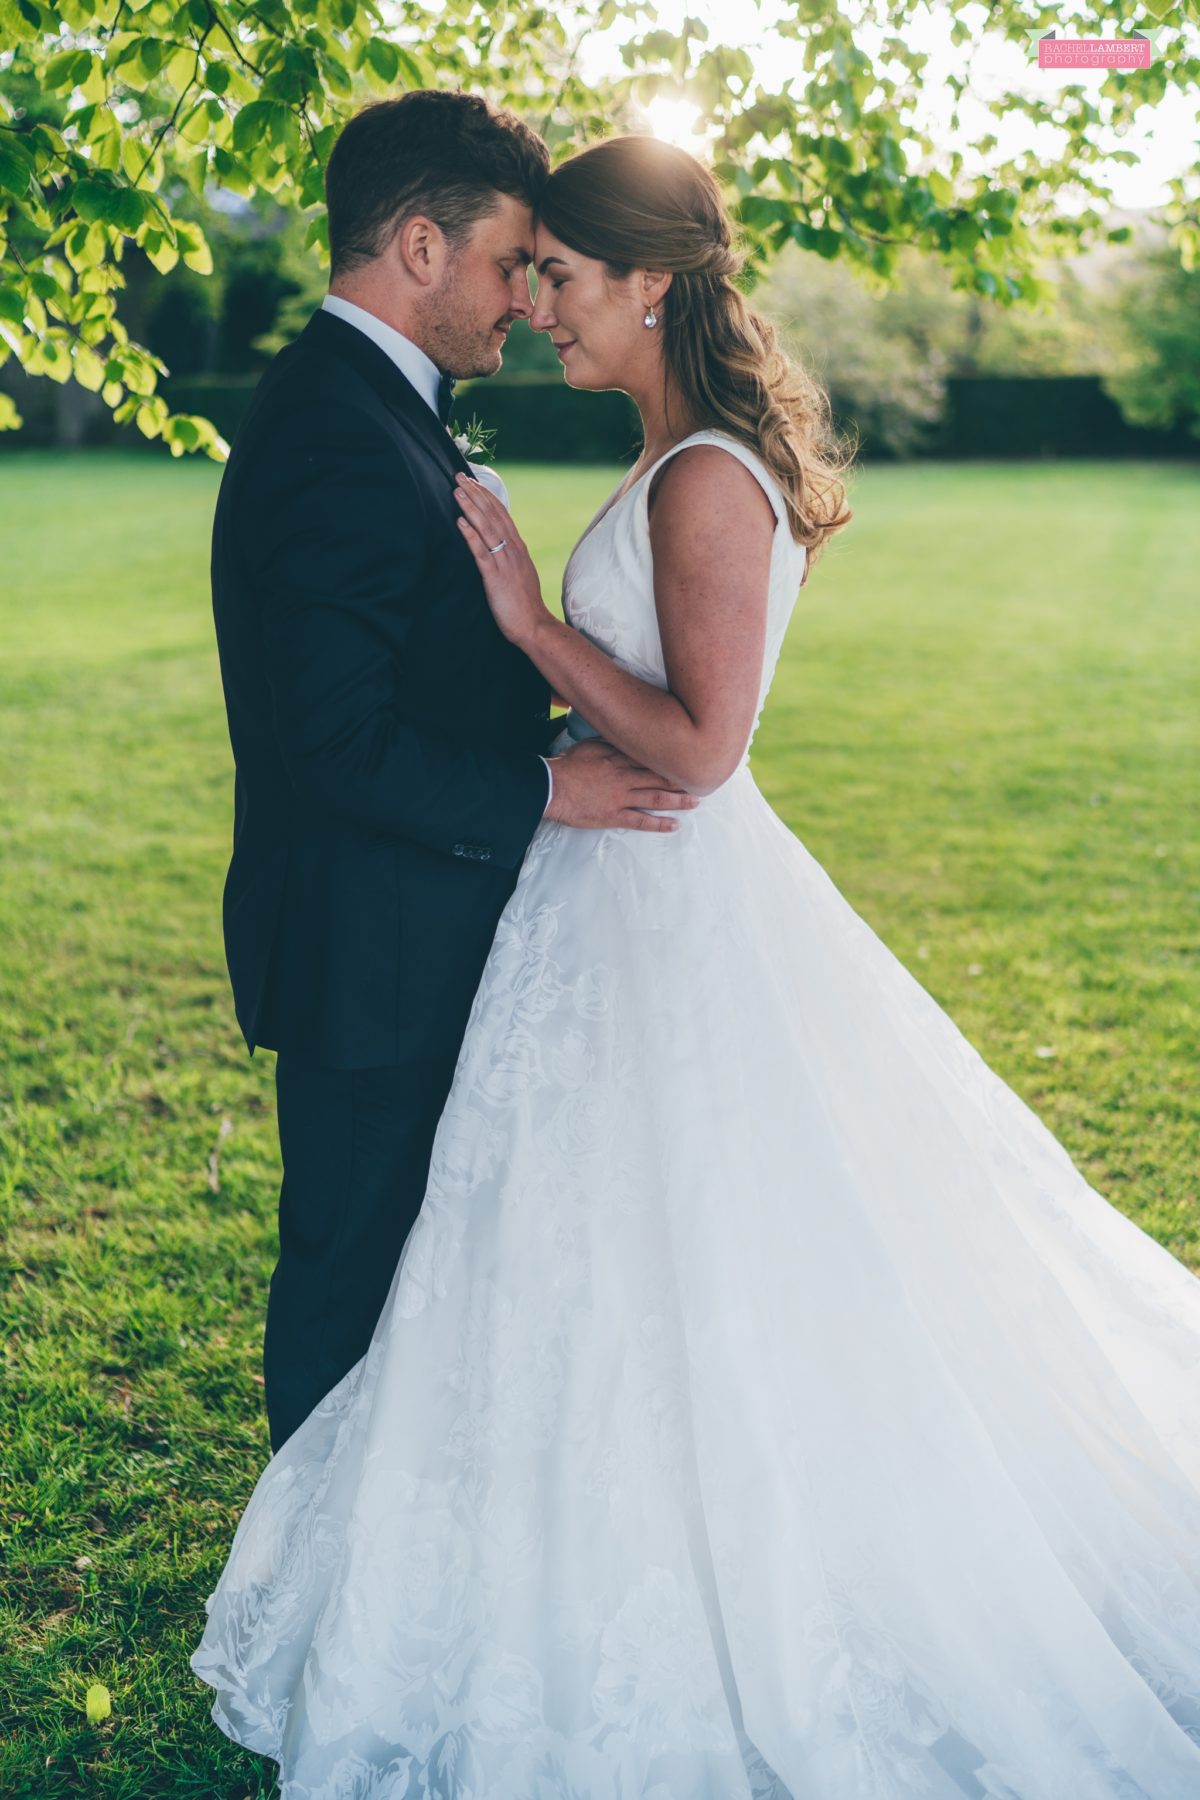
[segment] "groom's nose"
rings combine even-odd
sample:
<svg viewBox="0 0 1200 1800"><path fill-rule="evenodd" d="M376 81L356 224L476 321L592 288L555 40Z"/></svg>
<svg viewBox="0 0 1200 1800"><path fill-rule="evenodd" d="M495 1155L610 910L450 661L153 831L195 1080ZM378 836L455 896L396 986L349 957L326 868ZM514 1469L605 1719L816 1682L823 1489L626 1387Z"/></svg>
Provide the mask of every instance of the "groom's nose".
<svg viewBox="0 0 1200 1800"><path fill-rule="evenodd" d="M511 300L510 309L514 317L528 318L533 310L533 301L530 294L528 274L526 269L520 268L514 271L510 286Z"/></svg>

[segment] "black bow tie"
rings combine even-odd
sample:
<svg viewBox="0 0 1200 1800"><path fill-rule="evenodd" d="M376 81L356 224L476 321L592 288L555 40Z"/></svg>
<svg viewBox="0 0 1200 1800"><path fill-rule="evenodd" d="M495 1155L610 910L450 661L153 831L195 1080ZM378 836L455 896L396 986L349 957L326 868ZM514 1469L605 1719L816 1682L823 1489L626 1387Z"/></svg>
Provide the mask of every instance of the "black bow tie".
<svg viewBox="0 0 1200 1800"><path fill-rule="evenodd" d="M449 422L452 409L455 384L455 378L446 373L442 373L439 380L438 397L438 414L440 421L445 425Z"/></svg>

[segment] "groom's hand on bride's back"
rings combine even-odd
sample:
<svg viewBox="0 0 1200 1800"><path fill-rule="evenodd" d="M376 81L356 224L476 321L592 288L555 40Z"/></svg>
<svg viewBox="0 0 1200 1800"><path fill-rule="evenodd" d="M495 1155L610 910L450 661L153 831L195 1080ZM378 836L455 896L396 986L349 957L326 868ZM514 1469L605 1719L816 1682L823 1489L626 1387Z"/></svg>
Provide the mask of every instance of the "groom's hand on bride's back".
<svg viewBox="0 0 1200 1800"><path fill-rule="evenodd" d="M592 738L553 758L553 797L544 817L573 827L597 829L620 828L661 832L677 831L680 821L656 816L657 810L689 811L699 804L699 797L670 784L665 777L637 763L605 740Z"/></svg>

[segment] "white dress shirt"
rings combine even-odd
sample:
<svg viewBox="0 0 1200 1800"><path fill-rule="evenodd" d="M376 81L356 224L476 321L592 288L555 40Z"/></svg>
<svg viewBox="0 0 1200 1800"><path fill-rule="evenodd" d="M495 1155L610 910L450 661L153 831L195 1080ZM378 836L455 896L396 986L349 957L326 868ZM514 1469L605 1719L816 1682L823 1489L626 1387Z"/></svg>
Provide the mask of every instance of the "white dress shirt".
<svg viewBox="0 0 1200 1800"><path fill-rule="evenodd" d="M339 296L327 293L321 303L323 309L357 328L385 352L437 416L441 371L422 349L398 330L367 310ZM482 465L469 463L472 473L508 507L509 499L506 486L495 471ZM549 785L547 810L553 795L553 773L549 760L542 758L547 770Z"/></svg>

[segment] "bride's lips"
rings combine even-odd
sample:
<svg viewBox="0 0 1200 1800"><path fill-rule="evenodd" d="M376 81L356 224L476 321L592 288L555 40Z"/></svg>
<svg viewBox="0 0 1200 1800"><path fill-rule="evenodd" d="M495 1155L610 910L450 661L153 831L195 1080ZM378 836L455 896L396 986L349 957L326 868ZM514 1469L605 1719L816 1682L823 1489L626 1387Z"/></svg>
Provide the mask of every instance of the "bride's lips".
<svg viewBox="0 0 1200 1800"><path fill-rule="evenodd" d="M554 347L561 360L564 358L567 351L574 346L576 340L569 340L562 343L556 343Z"/></svg>

